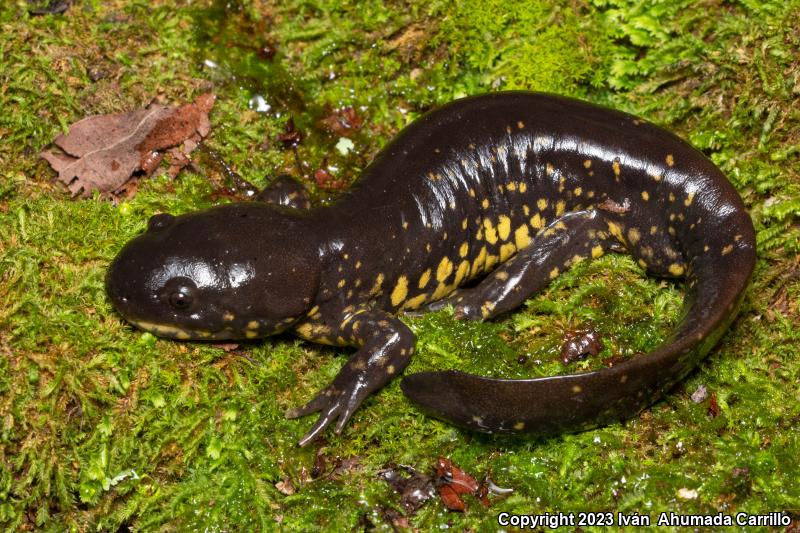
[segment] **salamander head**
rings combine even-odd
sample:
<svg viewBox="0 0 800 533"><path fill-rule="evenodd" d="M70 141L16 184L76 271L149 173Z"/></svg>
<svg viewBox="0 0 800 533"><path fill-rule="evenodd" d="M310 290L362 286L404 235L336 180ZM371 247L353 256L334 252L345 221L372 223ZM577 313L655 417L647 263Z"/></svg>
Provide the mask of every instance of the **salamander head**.
<svg viewBox="0 0 800 533"><path fill-rule="evenodd" d="M304 240L304 217L258 203L225 204L205 211L178 216L159 214L150 219L147 231L127 243L110 266L106 279L106 290L114 306L124 318L141 328L160 336L181 339L237 339L252 338L279 333L301 317L310 307L318 285L319 263L317 248L308 239Z"/></svg>

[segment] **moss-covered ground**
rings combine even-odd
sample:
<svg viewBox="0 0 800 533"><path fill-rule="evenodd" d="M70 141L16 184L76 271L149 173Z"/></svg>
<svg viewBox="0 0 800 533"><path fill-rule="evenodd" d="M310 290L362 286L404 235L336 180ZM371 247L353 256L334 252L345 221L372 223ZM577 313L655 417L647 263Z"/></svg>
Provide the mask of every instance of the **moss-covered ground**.
<svg viewBox="0 0 800 533"><path fill-rule="evenodd" d="M435 499L407 519L412 528L494 530L496 513L598 510L647 513L788 512L800 520L800 47L800 3L796 0L622 0L395 2L333 0L235 3L76 0L64 15L30 16L25 0L9 0L0 6L0 527L10 530L92 531L141 530L253 531L261 529L376 528L388 530L404 524L397 494L375 474L387 463L403 463L428 473L439 454L450 458L467 471L515 490L486 508L470 497L466 514L450 513ZM178 104L212 89L218 96L209 143L245 177L260 185L281 171L303 178L321 199L335 196L400 128L434 105L464 95L509 88L544 90L580 97L644 116L688 138L724 169L745 200L758 231L759 262L739 318L706 361L665 399L626 424L545 440L490 437L464 432L424 416L403 397L396 382L367 401L343 433L302 449L294 447L313 419L285 420L282 414L330 381L348 352L281 337L227 351L210 344L163 341L121 322L104 295L103 273L113 255L157 212L181 213L215 202L203 162L174 181L158 176L117 206L102 199L71 200L37 153L70 123L87 115L131 110L157 98ZM446 312L408 321L419 334L419 350L409 370L456 368L487 374L521 377L566 371L557 360L563 332L592 326L604 336L603 358L640 353L658 344L678 314L682 287L646 277L629 257L613 256L574 268L504 321L487 324L460 324ZM363 123L348 154L334 149L340 138L319 125L333 110L352 106ZM290 115L304 137L295 154L277 141ZM250 109L247 102L258 93L273 107L267 114ZM708 398L696 404L689 396L703 385ZM335 180L313 179L324 168Z"/></svg>

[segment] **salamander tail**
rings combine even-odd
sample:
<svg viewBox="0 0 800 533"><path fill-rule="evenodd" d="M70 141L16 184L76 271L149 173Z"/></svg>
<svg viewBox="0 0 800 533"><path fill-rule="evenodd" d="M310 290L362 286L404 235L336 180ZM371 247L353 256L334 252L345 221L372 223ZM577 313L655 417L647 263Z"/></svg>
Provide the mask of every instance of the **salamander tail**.
<svg viewBox="0 0 800 533"><path fill-rule="evenodd" d="M418 373L404 378L401 387L406 396L434 416L477 431L502 433L525 432L541 435L580 431L632 417L657 400L677 382L686 376L717 342L735 315L755 263L754 234L749 217L743 213L733 226L727 227L732 243L721 250L684 250L689 264L686 279L686 294L681 320L663 343L651 352L610 368L584 373L523 380L492 379L455 371Z"/></svg>

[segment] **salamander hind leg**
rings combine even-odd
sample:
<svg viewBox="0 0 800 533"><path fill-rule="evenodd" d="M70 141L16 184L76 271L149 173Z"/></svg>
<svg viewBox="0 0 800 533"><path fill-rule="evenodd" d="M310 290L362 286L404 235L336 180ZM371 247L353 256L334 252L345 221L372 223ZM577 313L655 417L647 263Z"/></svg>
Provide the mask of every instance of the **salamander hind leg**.
<svg viewBox="0 0 800 533"><path fill-rule="evenodd" d="M415 336L401 321L385 312L376 309L352 314L344 323L339 334L355 343L359 348L328 387L319 392L309 403L286 412L287 418L295 418L316 412L321 413L315 424L299 442L301 447L315 439L326 427L336 421L335 432L340 433L349 419L367 397L390 381L408 365L415 346Z"/></svg>
<svg viewBox="0 0 800 533"><path fill-rule="evenodd" d="M512 310L520 305L531 295L541 290L555 277L576 262L601 256L607 251L618 249L620 243L608 237L606 220L597 210L570 213L558 219L538 233L530 243L509 260L502 264L476 287L468 289L461 289L442 302L436 302L441 306L452 304L457 317L475 320L489 319Z"/></svg>

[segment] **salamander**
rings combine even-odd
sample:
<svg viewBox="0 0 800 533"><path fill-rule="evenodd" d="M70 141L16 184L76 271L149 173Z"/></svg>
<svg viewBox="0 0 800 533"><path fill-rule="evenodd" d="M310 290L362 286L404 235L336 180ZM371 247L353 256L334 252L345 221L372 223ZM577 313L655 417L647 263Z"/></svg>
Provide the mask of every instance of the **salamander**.
<svg viewBox="0 0 800 533"><path fill-rule="evenodd" d="M524 92L499 92L457 100L421 116L379 152L348 191L332 204L305 209L302 194L267 191L253 201L232 203L182 215L157 214L150 219L147 230L126 244L107 271L107 293L119 313L132 324L161 336L179 339L248 339L288 332L313 342L357 348L332 382L303 406L288 411L288 418L321 413L299 445L305 445L331 425L339 434L363 400L403 371L415 351L415 336L397 315L452 305L459 319L488 320L513 310L573 264L615 251L627 251L652 276L685 279L685 303L678 325L654 351L598 371L523 380L493 379L452 371L418 373L402 378L401 390L426 411L464 427L485 432L528 432L539 434L578 431L634 416L683 378L716 343L732 319L755 264L755 231L739 195L716 166L679 137L635 116L561 96Z"/></svg>

